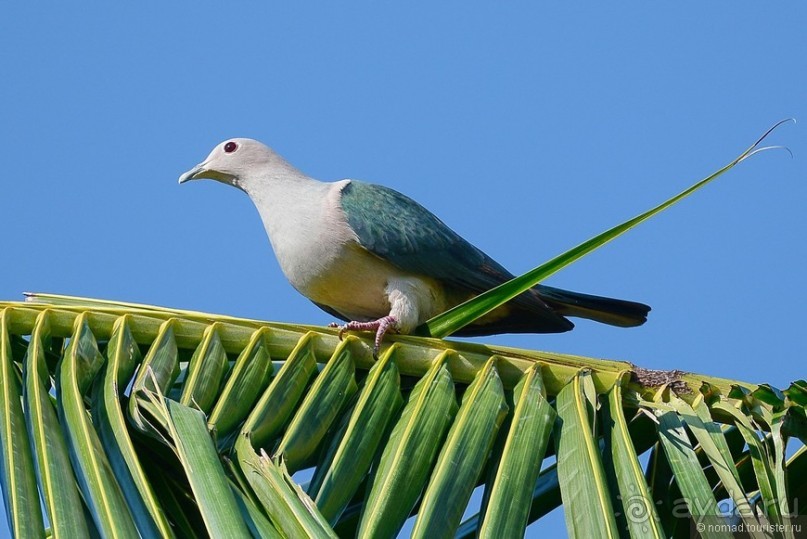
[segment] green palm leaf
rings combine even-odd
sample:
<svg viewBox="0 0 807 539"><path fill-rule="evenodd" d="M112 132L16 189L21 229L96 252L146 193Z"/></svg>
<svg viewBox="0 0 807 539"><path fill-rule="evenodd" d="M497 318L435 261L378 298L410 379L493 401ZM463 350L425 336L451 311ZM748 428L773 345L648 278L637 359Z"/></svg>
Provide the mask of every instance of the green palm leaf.
<svg viewBox="0 0 807 539"><path fill-rule="evenodd" d="M761 142L773 131L781 125L792 120L782 120L773 126L752 145L732 161L717 171L657 206L602 233L561 254L528 272L496 287L436 316L418 328L419 334L440 337L448 336L506 303L520 294L532 288L540 282L561 269L599 248L638 225L687 197L722 175L744 160L761 151L769 149L760 147Z"/></svg>

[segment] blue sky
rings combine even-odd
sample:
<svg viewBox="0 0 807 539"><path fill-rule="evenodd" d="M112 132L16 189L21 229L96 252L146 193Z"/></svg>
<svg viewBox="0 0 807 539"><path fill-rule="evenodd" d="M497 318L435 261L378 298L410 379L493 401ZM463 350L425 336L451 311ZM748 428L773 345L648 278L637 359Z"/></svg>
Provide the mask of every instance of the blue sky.
<svg viewBox="0 0 807 539"><path fill-rule="evenodd" d="M149 303L279 321L324 324L332 319L294 291L281 274L254 208L244 194L211 181L178 186L175 179L227 137L260 138L308 174L327 181L349 177L388 185L420 201L457 231L518 274L667 198L731 160L777 120L795 116L801 123L782 127L770 140L793 150L756 156L698 194L549 279L553 286L647 302L654 308L647 325L627 331L582 321L567 335L494 336L486 342L632 361L647 368L674 368L780 386L805 376L805 282L807 67L804 3L704 3L594 5L520 2L474 7L459 2L396 6L362 2L349 7L323 3L279 7L169 3L147 6L5 6L0 41L0 157L3 163L1 228L0 298L19 299L23 291L43 291ZM563 530L561 516L542 529Z"/></svg>

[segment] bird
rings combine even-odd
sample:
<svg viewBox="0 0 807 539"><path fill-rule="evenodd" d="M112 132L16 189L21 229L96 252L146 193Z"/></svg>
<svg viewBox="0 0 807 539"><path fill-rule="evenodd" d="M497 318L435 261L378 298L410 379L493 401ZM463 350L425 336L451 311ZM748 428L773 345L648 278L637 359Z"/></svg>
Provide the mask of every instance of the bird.
<svg viewBox="0 0 807 539"><path fill-rule="evenodd" d="M346 331L375 331L373 352L377 354L386 333L407 334L432 317L513 278L513 274L453 230L419 203L390 187L349 179L326 183L307 176L262 142L247 138L231 138L215 146L206 159L180 176L179 183L206 178L236 187L248 194L258 211L279 265L290 284L310 301L345 324L330 324L338 328L340 339ZM556 333L570 331L575 325L566 317L581 317L620 327L639 326L646 321L650 307L641 303L568 291L539 284L453 334L459 336L479 336L504 333Z"/></svg>

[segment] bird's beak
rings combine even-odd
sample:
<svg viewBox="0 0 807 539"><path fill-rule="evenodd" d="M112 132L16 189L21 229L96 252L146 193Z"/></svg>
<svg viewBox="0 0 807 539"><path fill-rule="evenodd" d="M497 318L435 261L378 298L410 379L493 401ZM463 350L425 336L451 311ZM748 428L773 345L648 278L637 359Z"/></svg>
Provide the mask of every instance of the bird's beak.
<svg viewBox="0 0 807 539"><path fill-rule="evenodd" d="M209 172L204 163L200 163L180 176L178 181L179 185L188 181L203 178L208 178L205 174Z"/></svg>

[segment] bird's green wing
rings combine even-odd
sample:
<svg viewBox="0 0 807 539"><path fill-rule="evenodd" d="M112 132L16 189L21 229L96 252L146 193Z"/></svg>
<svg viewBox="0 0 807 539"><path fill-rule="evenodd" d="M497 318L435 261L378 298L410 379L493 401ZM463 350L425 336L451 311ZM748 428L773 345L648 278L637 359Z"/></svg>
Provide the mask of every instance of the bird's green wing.
<svg viewBox="0 0 807 539"><path fill-rule="evenodd" d="M349 225L357 235L360 245L377 256L410 273L431 277L450 288L471 294L479 294L512 278L512 274L483 252L465 240L419 203L392 189L382 186L352 180L342 189L341 204ZM513 304L533 314L522 325L528 326L530 331L541 331L535 325L541 326L543 331L564 331L572 328L572 324L556 313L531 290L515 299Z"/></svg>
<svg viewBox="0 0 807 539"><path fill-rule="evenodd" d="M465 240L419 203L390 188L351 180L342 190L341 203L349 225L357 235L359 242L365 249L405 271L434 278L443 283L480 293L513 277L510 273L484 253Z"/></svg>

